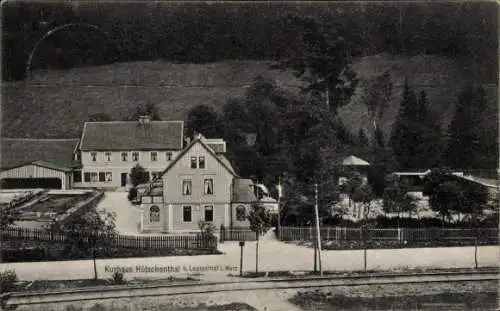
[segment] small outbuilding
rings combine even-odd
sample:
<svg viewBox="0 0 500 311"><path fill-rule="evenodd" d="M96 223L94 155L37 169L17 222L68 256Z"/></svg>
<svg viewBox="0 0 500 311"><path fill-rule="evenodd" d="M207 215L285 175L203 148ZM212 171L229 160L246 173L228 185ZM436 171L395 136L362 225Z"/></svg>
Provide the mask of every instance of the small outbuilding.
<svg viewBox="0 0 500 311"><path fill-rule="evenodd" d="M1 138L0 176L1 188L6 189L32 189L36 188L53 189L70 189L72 186L73 174L73 169L79 165L74 160L73 152L79 140L75 139L35 139L13 138Z"/></svg>

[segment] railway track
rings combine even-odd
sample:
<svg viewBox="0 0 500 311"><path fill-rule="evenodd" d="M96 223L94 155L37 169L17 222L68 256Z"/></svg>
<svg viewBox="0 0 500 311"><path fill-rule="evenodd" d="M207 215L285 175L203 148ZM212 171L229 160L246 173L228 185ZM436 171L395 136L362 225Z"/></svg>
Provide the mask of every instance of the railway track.
<svg viewBox="0 0 500 311"><path fill-rule="evenodd" d="M374 285L443 282L476 281L487 281L500 280L500 275L498 269L477 271L461 272L422 273L418 274L388 274L345 276L312 277L269 279L254 280L235 282L196 282L159 285L92 287L53 291L24 293L20 292L12 293L6 297L5 306L12 306L64 302L71 302L89 300L112 299L127 297L165 296L171 295L198 294L231 291L244 291L274 289L315 288L341 286Z"/></svg>

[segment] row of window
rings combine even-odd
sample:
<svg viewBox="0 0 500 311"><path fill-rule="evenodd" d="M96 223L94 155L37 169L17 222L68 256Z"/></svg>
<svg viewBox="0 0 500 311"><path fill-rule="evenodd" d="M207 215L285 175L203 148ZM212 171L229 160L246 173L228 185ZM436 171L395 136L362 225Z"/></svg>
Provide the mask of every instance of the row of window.
<svg viewBox="0 0 500 311"><path fill-rule="evenodd" d="M150 208L150 222L152 223L156 223L160 222L160 209L159 207L155 205ZM204 221L211 222L213 221L214 210L213 206L208 205L204 207ZM183 222L192 222L192 207L190 206L183 206Z"/></svg>
<svg viewBox="0 0 500 311"><path fill-rule="evenodd" d="M104 158L105 162L112 162L112 152L105 152L104 154ZM129 152L122 152L121 155L121 162L125 162L129 161ZM137 162L135 161L139 161L140 156L140 152L132 152L131 155L131 160ZM158 161L158 152L150 152L150 157L151 161L155 162ZM96 162L98 156L97 152L91 152L90 155L93 162ZM165 156L166 161L171 161L173 156L172 152L167 152L165 153L166 157Z"/></svg>
<svg viewBox="0 0 500 311"><path fill-rule="evenodd" d="M112 180L112 172L85 172L84 174L84 178L83 178L85 182L111 182ZM73 178L74 182L82 182L82 175L81 171L75 171L73 174Z"/></svg>
<svg viewBox="0 0 500 311"><path fill-rule="evenodd" d="M213 195L214 193L214 188L213 179L209 178L208 179L204 179L204 194L207 195ZM188 196L188 195L192 195L192 180L183 180L182 189L182 194Z"/></svg>
<svg viewBox="0 0 500 311"><path fill-rule="evenodd" d="M83 181L86 182L110 182L113 180L113 176L112 172L85 172L83 176ZM73 174L73 178L74 182L82 182L82 172L80 171L74 171ZM161 172L146 172L150 174L150 180L153 179L161 174ZM124 173L127 174L128 177L128 173Z"/></svg>

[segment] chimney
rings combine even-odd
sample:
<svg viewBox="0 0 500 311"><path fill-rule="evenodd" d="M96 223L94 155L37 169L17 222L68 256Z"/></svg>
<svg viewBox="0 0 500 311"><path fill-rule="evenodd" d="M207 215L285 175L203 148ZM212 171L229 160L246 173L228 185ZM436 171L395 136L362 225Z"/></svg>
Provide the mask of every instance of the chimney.
<svg viewBox="0 0 500 311"><path fill-rule="evenodd" d="M147 115L142 115L144 116L139 116L138 121L138 125L143 127L145 138L145 139L149 139L151 135L150 130L151 117Z"/></svg>
<svg viewBox="0 0 500 311"><path fill-rule="evenodd" d="M142 125L149 124L151 121L151 117L147 115L143 115L145 116L139 116L138 122L140 122L138 123Z"/></svg>

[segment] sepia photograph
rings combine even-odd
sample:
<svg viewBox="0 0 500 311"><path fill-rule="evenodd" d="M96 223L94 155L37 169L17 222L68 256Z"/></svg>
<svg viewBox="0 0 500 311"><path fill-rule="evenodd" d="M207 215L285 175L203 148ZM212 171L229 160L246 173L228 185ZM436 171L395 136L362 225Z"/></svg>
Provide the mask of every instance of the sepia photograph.
<svg viewBox="0 0 500 311"><path fill-rule="evenodd" d="M217 311L500 310L499 31L499 1L216 1L6 0L1 2L0 241L0 310L39 311Z"/></svg>

